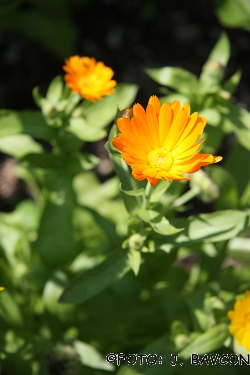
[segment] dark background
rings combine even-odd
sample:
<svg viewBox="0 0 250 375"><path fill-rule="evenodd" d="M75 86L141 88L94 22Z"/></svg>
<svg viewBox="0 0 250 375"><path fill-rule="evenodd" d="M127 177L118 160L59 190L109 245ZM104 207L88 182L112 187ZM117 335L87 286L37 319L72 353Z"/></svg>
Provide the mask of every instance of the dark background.
<svg viewBox="0 0 250 375"><path fill-rule="evenodd" d="M210 0L166 0L162 1L144 0L82 0L62 1L52 0L55 6L52 10L48 7L43 10L50 20L53 15L55 24L60 19L62 4L67 8L64 15L70 21L75 33L75 38L69 49L60 55L43 42L32 36L32 29L28 36L26 29L19 31L15 28L16 18L12 21L12 26L7 27L2 32L0 47L0 65L1 69L0 88L0 104L2 108L22 109L29 108L36 108L31 95L32 88L39 86L44 94L49 83L56 75L64 73L61 68L64 59L70 54L92 56L114 69L115 73L114 78L119 82L137 83L140 87L137 100L145 105L150 95L158 93L158 85L151 80L144 72L145 68L168 66L177 66L188 70L198 75L212 48L223 30L227 32L231 43L231 58L226 72L228 76L240 68L243 73L242 80L236 93L239 103L245 107L250 107L250 92L249 88L250 76L250 34L245 30L224 28L219 22L215 14L215 4ZM19 4L11 14L17 16L24 12L32 14L39 4L39 0L23 1L19 0ZM49 1L43 0L43 4L49 5ZM64 43L62 34L60 43Z"/></svg>
<svg viewBox="0 0 250 375"><path fill-rule="evenodd" d="M240 106L250 110L250 33L241 29L223 28L216 16L215 3L210 0L161 0L157 1L153 0L0 0L0 108L20 110L37 108L32 97L32 89L39 85L41 93L45 95L49 84L55 76L64 74L62 67L65 58L75 54L93 57L111 67L115 73L114 78L119 82L137 83L140 87L136 100L145 106L150 96L159 93L159 86L145 74L145 69L167 66L176 66L186 69L199 76L201 69L214 45L223 31L229 36L231 47L231 57L226 70L226 77L230 76L238 69L242 70L242 78L234 97ZM0 210L11 211L19 201L31 196L26 185L15 176L15 159L0 153ZM102 182L113 175L112 167L102 140L85 146L88 151L100 157L101 162L96 169L97 176Z"/></svg>

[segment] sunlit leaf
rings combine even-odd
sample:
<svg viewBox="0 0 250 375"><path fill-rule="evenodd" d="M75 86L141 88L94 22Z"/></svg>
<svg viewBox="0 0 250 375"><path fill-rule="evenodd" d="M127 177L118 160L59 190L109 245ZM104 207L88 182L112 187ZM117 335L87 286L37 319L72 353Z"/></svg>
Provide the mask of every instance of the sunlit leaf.
<svg viewBox="0 0 250 375"><path fill-rule="evenodd" d="M193 353L200 354L208 353L220 348L229 334L228 327L227 325L222 323L210 329L204 333L200 334L180 352L180 356L184 359L189 359Z"/></svg>
<svg viewBox="0 0 250 375"><path fill-rule="evenodd" d="M198 85L198 81L197 77L188 71L180 68L174 67L162 67L164 68L152 69L147 69L146 72L150 77L160 84L166 86L170 87L178 91L182 94L187 94L188 96L192 93L197 93L198 89L199 89Z"/></svg>
<svg viewBox="0 0 250 375"><path fill-rule="evenodd" d="M219 39L215 45L210 53L208 58L202 69L200 77L200 81L204 84L204 90L209 89L209 87L215 83L220 81L223 77L224 73L224 69L229 61L230 53L230 43L228 38L226 34L222 33Z"/></svg>
<svg viewBox="0 0 250 375"><path fill-rule="evenodd" d="M75 135L80 139L83 141L89 142L93 142L102 139L106 135L105 131L97 127L95 127L89 123L82 117L72 117L70 120L70 124L67 128L67 131L74 134Z"/></svg>
<svg viewBox="0 0 250 375"><path fill-rule="evenodd" d="M41 145L36 142L33 138L28 135L22 134L15 134L17 135L12 135L0 138L0 151L9 155L19 158L26 154L31 153L41 153L42 149Z"/></svg>
<svg viewBox="0 0 250 375"><path fill-rule="evenodd" d="M102 369L108 371L112 371L116 368L111 364L106 361L97 350L96 348L95 348L91 345L86 343L79 340L75 340L73 344L80 358L81 363L86 366L88 366L92 368Z"/></svg>
<svg viewBox="0 0 250 375"><path fill-rule="evenodd" d="M0 304L0 315L5 321L14 326L21 326L23 323L23 318L19 307L17 303L9 291L5 290L1 293L0 299L1 303Z"/></svg>
<svg viewBox="0 0 250 375"><path fill-rule="evenodd" d="M133 190L125 190L123 189L121 183L120 186L119 185L121 191L127 195L132 196L136 196L134 197L141 196L145 195L145 190L144 188Z"/></svg>
<svg viewBox="0 0 250 375"><path fill-rule="evenodd" d="M137 275L140 269L141 259L141 255L140 251L133 249L129 249L128 256L129 262L132 269L135 275Z"/></svg>
<svg viewBox="0 0 250 375"><path fill-rule="evenodd" d="M104 97L96 103L93 103L86 101L83 104L83 115L87 122L90 126L94 126L100 128L106 126L110 123L113 122L118 109L122 110L132 105L138 90L138 86L130 84L121 84L121 83L116 86L115 91L112 95Z"/></svg>
<svg viewBox="0 0 250 375"><path fill-rule="evenodd" d="M216 8L216 13L221 23L226 26L236 28L241 28L245 29L249 31L250 29L250 6L248 0L215 0Z"/></svg>
<svg viewBox="0 0 250 375"><path fill-rule="evenodd" d="M171 366L169 362L173 360L173 356L172 358L170 354L175 352L173 345L168 336L164 336L148 344L147 346L140 350L138 354L142 353L146 355L140 360L140 358L137 358L136 362L133 366L133 371L129 370L132 366L124 365L118 370L117 375L164 375L168 374L170 375L175 373L175 366ZM131 362L133 359L131 357Z"/></svg>
<svg viewBox="0 0 250 375"><path fill-rule="evenodd" d="M60 100L62 95L63 89L63 84L62 77L60 76L56 76L51 82L48 88L46 95L47 99L51 101L51 102L55 102L55 103Z"/></svg>
<svg viewBox="0 0 250 375"><path fill-rule="evenodd" d="M222 211L218 211L206 214L202 214L185 219L171 219L169 222L178 228L184 228L184 230L178 234L169 237L169 243L166 238L159 240L160 242L164 243L163 250L168 249L168 251L173 248L178 247L182 244L189 244L193 242L216 242L230 239L247 229L248 225L248 217L247 213L237 210L224 210Z"/></svg>
<svg viewBox="0 0 250 375"><path fill-rule="evenodd" d="M36 243L36 248L45 263L49 265L54 266L73 260L78 251L76 247L73 230L73 209L75 197L73 192L71 179L60 170L55 173L51 172L48 175L48 181L50 190L45 205L41 220Z"/></svg>
<svg viewBox="0 0 250 375"><path fill-rule="evenodd" d="M48 126L45 121L40 111L28 110L30 111L22 111L0 110L0 137L4 137L16 134L28 134L35 138L47 140L53 139L55 135L54 129Z"/></svg>
<svg viewBox="0 0 250 375"><path fill-rule="evenodd" d="M240 81L242 74L242 72L238 70L227 80L226 81L223 85L224 89L232 94L234 94L234 93L236 90Z"/></svg>
<svg viewBox="0 0 250 375"><path fill-rule="evenodd" d="M85 272L70 283L60 298L59 302L77 304L83 302L99 293L111 284L123 277L130 269L128 262L127 257L125 253L121 251L116 252L111 254L107 257L105 261L96 267L90 270Z"/></svg>
<svg viewBox="0 0 250 375"><path fill-rule="evenodd" d="M43 294L43 302L47 310L51 313L63 320L67 321L69 313L72 311L72 305L66 305L58 304L58 300L67 282L67 277L65 273L57 269L53 274L51 278L47 281L44 287Z"/></svg>

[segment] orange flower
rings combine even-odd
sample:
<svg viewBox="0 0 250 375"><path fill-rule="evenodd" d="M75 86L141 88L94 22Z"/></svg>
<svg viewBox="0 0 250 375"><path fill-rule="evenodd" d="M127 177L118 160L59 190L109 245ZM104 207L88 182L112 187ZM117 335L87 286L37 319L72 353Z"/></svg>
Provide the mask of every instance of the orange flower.
<svg viewBox="0 0 250 375"><path fill-rule="evenodd" d="M124 117L118 118L117 125L120 131L117 137L113 139L112 143L115 148L121 151L121 155L124 160L132 169L132 175L138 180L147 179L151 185L155 186L159 179L167 180L170 182L173 180L188 180L192 178L186 175L197 171L203 166L219 162L223 158L220 156L214 156L210 154L199 154L201 144L206 140L203 140L196 143L202 134L207 121L204 117L198 118L198 113L196 112L190 115L190 106L187 102L182 108L178 99L171 104L165 103L161 106L159 100L156 96L151 96L149 100L146 113L140 104L133 105L133 115L131 119Z"/></svg>
<svg viewBox="0 0 250 375"><path fill-rule="evenodd" d="M231 321L230 329L230 333L235 336L237 341L238 345L243 346L250 352L250 292L249 290L245 292L244 297L237 300L234 305L234 310L228 311L228 317Z"/></svg>
<svg viewBox="0 0 250 375"><path fill-rule="evenodd" d="M114 87L117 81L111 80L114 74L113 70L109 67L105 66L103 62L96 62L95 58L84 57L76 56L71 56L70 58L65 60L65 64L63 68L66 73L64 79L73 92L79 93L84 98L94 102L104 96L109 95L114 91Z"/></svg>

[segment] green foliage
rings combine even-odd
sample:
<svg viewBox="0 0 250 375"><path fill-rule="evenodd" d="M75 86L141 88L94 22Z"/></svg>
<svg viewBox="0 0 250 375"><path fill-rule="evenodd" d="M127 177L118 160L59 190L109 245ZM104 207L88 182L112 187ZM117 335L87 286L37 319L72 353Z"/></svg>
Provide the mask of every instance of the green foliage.
<svg viewBox="0 0 250 375"><path fill-rule="evenodd" d="M6 289L0 292L0 338L1 370L7 375L19 373L32 375L79 374L100 375L110 371L118 375L167 374L180 375L185 370L186 374L200 373L200 366L191 366L190 357L194 352L198 355L245 353L230 336L227 312L233 308L236 296L250 288L249 236L250 222L250 184L246 164L249 159L250 143L249 112L239 108L233 95L242 76L238 71L225 81L225 69L230 57L230 43L224 33L216 44L202 70L200 78L180 68L168 67L147 70L148 75L170 91L161 101L178 99L191 102L192 109L207 117L205 152L215 153L229 133L233 140L222 163L195 173L191 183L159 181L156 187L134 179L129 168L111 142L119 130L113 122L134 102L138 87L132 84L118 84L113 94L93 103L84 100L64 85L61 77L54 77L44 98L36 87L33 91L34 100L40 109L20 111L0 110L0 151L16 161L15 175L22 179L29 193L30 198L14 204L11 212L0 212L0 254L1 284ZM101 161L92 151L96 142L104 139L116 175L101 183L95 169ZM158 360L154 365L138 361L133 367L122 359L119 367L115 358L110 364L105 359L108 353L155 354ZM227 371L232 375L243 374L245 369L234 366ZM41 12L49 5L37 0L35 7ZM5 8L5 12L14 12L16 2L12 1ZM177 366L171 365L174 354L179 355ZM216 364L213 369L217 375L222 369Z"/></svg>
<svg viewBox="0 0 250 375"><path fill-rule="evenodd" d="M216 14L218 18L222 24L228 27L238 28L242 28L250 32L250 6L248 0L215 0Z"/></svg>
<svg viewBox="0 0 250 375"><path fill-rule="evenodd" d="M240 72L237 72L225 81L225 71L230 55L230 45L228 37L223 33L211 52L206 62L203 67L199 78L188 72L182 69L174 67L167 67L156 69L146 69L147 74L158 83L174 91L160 99L163 101L171 102L176 99L180 100L182 103L189 102L193 111L199 111L199 115L203 116L207 119L208 125L205 130L208 139L203 149L208 152L213 152L220 147L223 137L223 133L234 133L239 143L248 150L250 150L249 125L250 112L238 107L232 95L236 89L240 79Z"/></svg>

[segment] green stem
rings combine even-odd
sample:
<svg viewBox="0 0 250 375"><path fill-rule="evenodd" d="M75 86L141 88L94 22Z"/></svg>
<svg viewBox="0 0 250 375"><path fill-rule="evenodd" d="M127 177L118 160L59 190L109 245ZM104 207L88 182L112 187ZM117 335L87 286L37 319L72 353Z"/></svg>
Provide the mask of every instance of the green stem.
<svg viewBox="0 0 250 375"><path fill-rule="evenodd" d="M145 194L143 198L142 207L144 209L146 209L148 206L150 201L150 197L152 193L153 189L153 186L148 182L145 189Z"/></svg>
<svg viewBox="0 0 250 375"><path fill-rule="evenodd" d="M184 204L189 201L193 198L197 196L199 194L200 190L196 187L193 188L189 190L180 197L174 201L171 205L171 208L175 208Z"/></svg>

